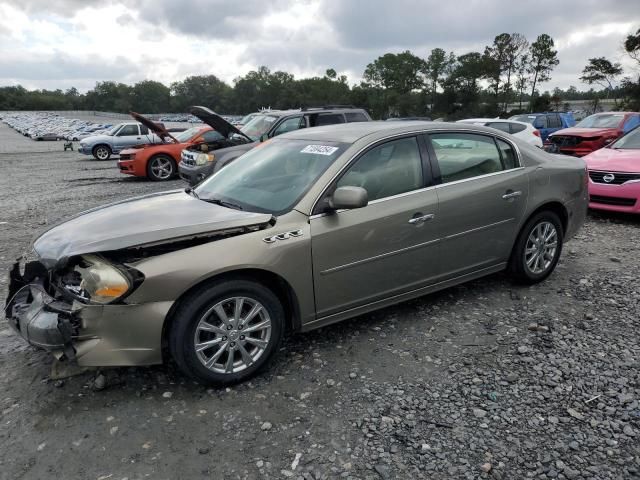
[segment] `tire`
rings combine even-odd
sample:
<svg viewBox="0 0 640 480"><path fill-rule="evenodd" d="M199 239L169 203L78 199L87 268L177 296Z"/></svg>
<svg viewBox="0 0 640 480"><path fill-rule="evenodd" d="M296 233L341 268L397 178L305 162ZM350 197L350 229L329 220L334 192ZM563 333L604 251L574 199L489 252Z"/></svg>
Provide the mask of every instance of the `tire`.
<svg viewBox="0 0 640 480"><path fill-rule="evenodd" d="M173 158L166 155L154 155L147 163L147 177L153 181L167 181L176 176L177 170L177 165Z"/></svg>
<svg viewBox="0 0 640 480"><path fill-rule="evenodd" d="M169 347L171 355L182 372L186 375L205 385L226 385L240 382L251 377L264 367L277 350L283 335L285 314L283 307L272 291L257 283L245 280L231 280L202 287L195 291L181 302L175 313L169 334ZM243 299L240 309L240 315L235 318L239 298ZM252 330L248 336L241 333L260 326L264 327L259 330ZM238 318L247 322L244 327L238 322ZM227 322L221 317L220 308L227 318ZM200 350L196 352L196 344L201 344ZM257 307L262 307L258 312L253 312ZM254 317L247 319L252 312Z"/></svg>
<svg viewBox="0 0 640 480"><path fill-rule="evenodd" d="M518 236L510 261L509 269L516 280L521 283L528 284L533 284L543 281L553 272L559 260L563 244L563 227L558 215L551 211L541 211L533 216L525 225Z"/></svg>
<svg viewBox="0 0 640 480"><path fill-rule="evenodd" d="M105 145L98 145L93 148L92 153L94 157L98 160L107 160L111 157L112 153L112 152L109 146Z"/></svg>

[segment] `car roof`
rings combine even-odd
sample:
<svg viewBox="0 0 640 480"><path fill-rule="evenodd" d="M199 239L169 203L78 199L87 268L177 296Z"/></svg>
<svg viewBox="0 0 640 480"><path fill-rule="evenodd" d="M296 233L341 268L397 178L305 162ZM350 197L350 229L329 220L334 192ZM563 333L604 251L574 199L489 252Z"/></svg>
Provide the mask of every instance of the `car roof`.
<svg viewBox="0 0 640 480"><path fill-rule="evenodd" d="M506 122L524 125L530 126L531 124L527 122L524 122L516 120L509 119L495 118L472 118L470 119L464 119L456 121L456 123L466 123L483 122L487 123L492 122Z"/></svg>
<svg viewBox="0 0 640 480"><path fill-rule="evenodd" d="M497 130L490 128L476 125L446 122L435 122L413 121L399 122L371 121L369 122L359 122L322 126L297 130L282 135L277 138L282 138L315 141L328 141L344 143L353 143L362 138L369 136L382 138L389 135L416 132L425 132L441 130L466 130L495 135Z"/></svg>
<svg viewBox="0 0 640 480"><path fill-rule="evenodd" d="M318 107L319 108L310 107L305 109L297 109L277 110L256 112L256 116L262 115L279 117L300 114L331 113L365 112L364 108L354 107L338 107L334 108Z"/></svg>

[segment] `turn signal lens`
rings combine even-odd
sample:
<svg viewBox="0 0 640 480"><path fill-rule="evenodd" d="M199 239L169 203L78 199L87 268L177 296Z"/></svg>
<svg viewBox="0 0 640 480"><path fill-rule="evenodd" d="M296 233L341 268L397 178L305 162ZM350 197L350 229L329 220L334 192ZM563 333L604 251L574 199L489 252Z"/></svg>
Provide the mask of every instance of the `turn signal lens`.
<svg viewBox="0 0 640 480"><path fill-rule="evenodd" d="M104 304L112 302L121 297L128 292L131 286L128 279L121 271L98 256L90 255L86 255L82 257L82 264L77 266L76 269L80 274L82 279L80 284L80 288L88 297L93 302Z"/></svg>

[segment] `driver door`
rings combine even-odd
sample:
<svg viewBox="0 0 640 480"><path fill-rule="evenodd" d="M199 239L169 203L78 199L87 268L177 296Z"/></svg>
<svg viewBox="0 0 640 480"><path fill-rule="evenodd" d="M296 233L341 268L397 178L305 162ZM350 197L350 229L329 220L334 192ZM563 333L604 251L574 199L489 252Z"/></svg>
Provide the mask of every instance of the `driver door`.
<svg viewBox="0 0 640 480"><path fill-rule="evenodd" d="M140 125L130 124L122 127L116 135L114 143L118 151L131 146L137 145L143 142L143 137L140 135L139 126Z"/></svg>
<svg viewBox="0 0 640 480"><path fill-rule="evenodd" d="M312 216L310 220L314 285L317 316L321 318L418 288L437 276L439 269L438 218L438 201L435 188L425 188L432 180L423 165L422 150L416 136L390 140L372 147L358 158L337 181L334 189L343 186L360 186L368 191L369 203L366 207Z"/></svg>

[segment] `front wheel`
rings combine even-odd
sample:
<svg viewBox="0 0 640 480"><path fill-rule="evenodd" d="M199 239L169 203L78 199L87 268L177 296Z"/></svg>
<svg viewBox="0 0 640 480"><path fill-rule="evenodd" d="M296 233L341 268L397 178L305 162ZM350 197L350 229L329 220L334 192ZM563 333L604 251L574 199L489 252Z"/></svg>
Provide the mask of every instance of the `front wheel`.
<svg viewBox="0 0 640 480"><path fill-rule="evenodd" d="M169 180L175 176L177 170L175 161L171 158L165 155L156 155L150 159L147 165L147 172L148 178L154 181L165 181Z"/></svg>
<svg viewBox="0 0 640 480"><path fill-rule="evenodd" d="M559 217L551 211L542 211L532 217L520 232L510 260L510 269L516 279L523 283L532 284L537 283L545 279L552 273L556 266L560 256L563 244L563 229Z"/></svg>
<svg viewBox="0 0 640 480"><path fill-rule="evenodd" d="M106 145L99 145L95 147L94 148L92 152L93 156L98 160L108 160L110 157L112 153L110 148Z"/></svg>
<svg viewBox="0 0 640 480"><path fill-rule="evenodd" d="M278 298L268 289L260 284L244 280L234 280L205 287L186 298L176 311L169 338L171 354L183 373L204 384L224 385L240 382L252 376L268 362L277 349L282 337L284 325L284 310Z"/></svg>

